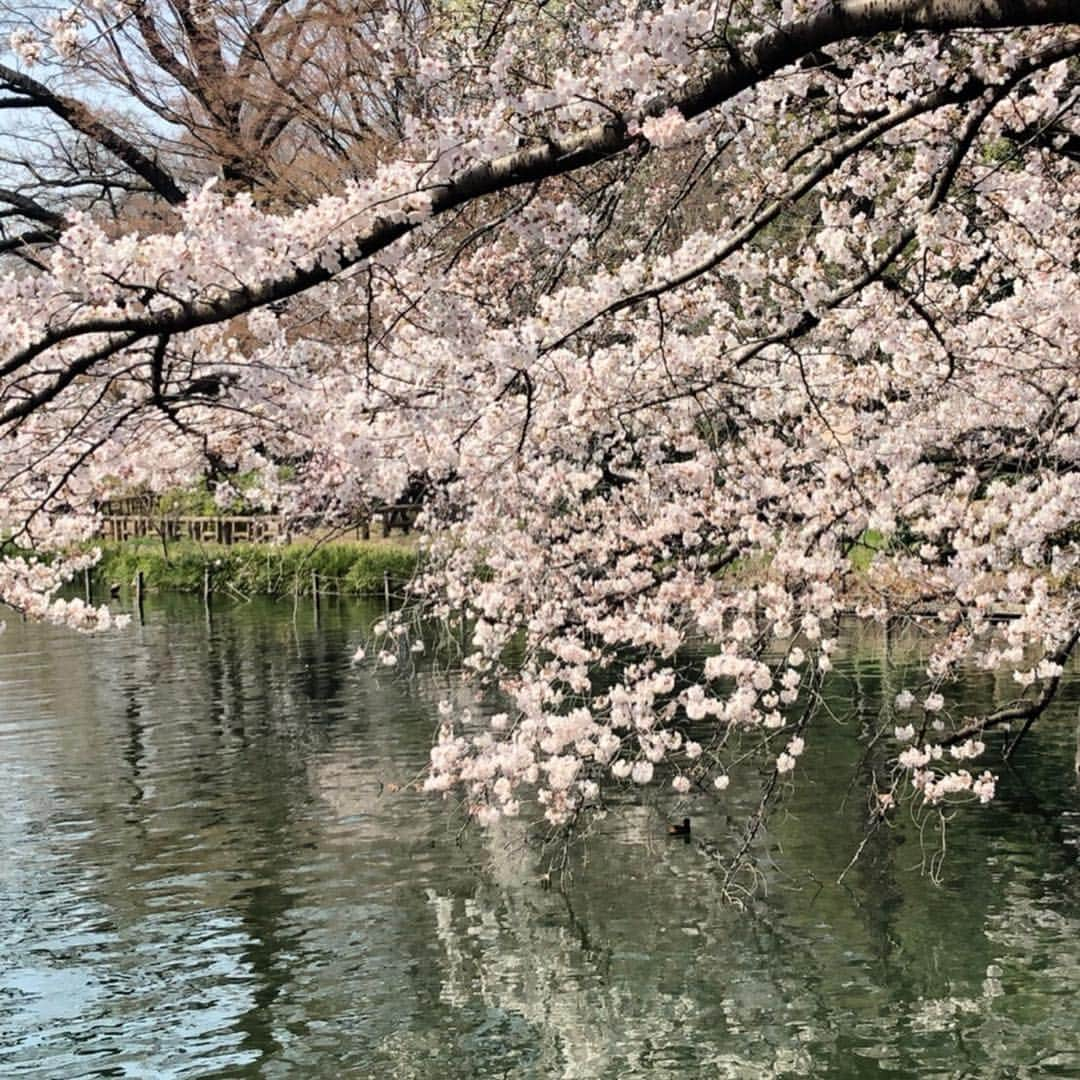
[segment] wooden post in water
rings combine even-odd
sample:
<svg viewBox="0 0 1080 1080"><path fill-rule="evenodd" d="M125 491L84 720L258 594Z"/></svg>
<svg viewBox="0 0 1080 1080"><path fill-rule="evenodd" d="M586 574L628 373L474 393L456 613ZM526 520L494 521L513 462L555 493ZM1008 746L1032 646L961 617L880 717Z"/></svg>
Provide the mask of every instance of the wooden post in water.
<svg viewBox="0 0 1080 1080"><path fill-rule="evenodd" d="M90 570L88 567L83 570L84 586L84 591L85 601L88 605L92 602L91 581Z"/></svg>
<svg viewBox="0 0 1080 1080"><path fill-rule="evenodd" d="M313 607L316 626L318 626L320 613L319 575L317 570L313 569L311 572L311 590L313 602Z"/></svg>
<svg viewBox="0 0 1080 1080"><path fill-rule="evenodd" d="M1080 777L1080 711L1078 709L1076 729L1076 746L1074 760L1074 770L1077 776Z"/></svg>
<svg viewBox="0 0 1080 1080"><path fill-rule="evenodd" d="M210 563L204 564L203 583L203 595L204 605L209 609L211 592L211 576Z"/></svg>
<svg viewBox="0 0 1080 1080"><path fill-rule="evenodd" d="M136 608L140 623L143 619L144 574L142 570L138 570L134 579L135 599Z"/></svg>
<svg viewBox="0 0 1080 1080"><path fill-rule="evenodd" d="M383 576L384 592L384 599L386 612L389 613L391 601L391 597L389 573L388 571L384 570Z"/></svg>

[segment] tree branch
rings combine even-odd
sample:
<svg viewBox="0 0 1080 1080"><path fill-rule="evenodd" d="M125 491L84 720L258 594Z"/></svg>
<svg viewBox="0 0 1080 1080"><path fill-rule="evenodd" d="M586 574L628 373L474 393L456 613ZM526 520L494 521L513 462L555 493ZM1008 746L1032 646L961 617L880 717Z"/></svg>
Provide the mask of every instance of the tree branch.
<svg viewBox="0 0 1080 1080"><path fill-rule="evenodd" d="M4 188L0 188L0 201L8 204L18 211L19 215L58 232L62 230L65 224L63 215L49 210L33 199L18 192Z"/></svg>
<svg viewBox="0 0 1080 1080"><path fill-rule="evenodd" d="M644 116L658 116L676 107L689 119L708 111L810 53L849 38L866 38L885 31L941 31L966 28L979 29L1071 23L1077 17L1074 0L840 0L814 15L765 34L743 54L730 53L708 76L679 95L660 95L642 111ZM157 334L176 334L220 322L273 302L289 298L328 281L349 268L369 258L417 228L417 222L378 219L368 231L337 251L335 258L254 287L242 287L214 301L182 304L175 309L138 317L95 319L54 329L2 365L0 376L8 375L58 343L87 335L117 332L134 336L133 341ZM484 196L580 169L640 144L642 137L629 134L629 116L620 115L584 131L561 139L551 139L497 159L473 164L431 191L431 214L439 215Z"/></svg>
<svg viewBox="0 0 1080 1080"><path fill-rule="evenodd" d="M169 204L178 205L187 197L169 173L117 131L106 124L83 104L71 98L55 93L43 84L0 63L0 82L34 100L38 106L46 108L74 129L92 139L115 156L140 176Z"/></svg>
<svg viewBox="0 0 1080 1080"><path fill-rule="evenodd" d="M1015 720L1025 720L1024 727L1010 743L1005 753L1006 758L1011 755L1017 745L1033 724L1045 711L1055 696L1061 681L1060 674L1046 680L1039 694L1035 699L1012 704L986 716L975 720L942 739L940 744L947 746L958 744L991 728L1010 723ZM1070 658L1080 639L1080 625L1078 625L1068 640L1048 659L1055 664L1063 666Z"/></svg>

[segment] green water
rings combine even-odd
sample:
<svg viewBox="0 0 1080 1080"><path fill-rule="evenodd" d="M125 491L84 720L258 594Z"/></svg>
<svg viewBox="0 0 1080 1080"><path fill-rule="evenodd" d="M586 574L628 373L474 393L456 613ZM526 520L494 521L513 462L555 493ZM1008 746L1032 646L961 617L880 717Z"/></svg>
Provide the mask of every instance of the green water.
<svg viewBox="0 0 1080 1080"><path fill-rule="evenodd" d="M1080 1076L1080 802L1072 767L1080 684L1075 675L1002 779L996 804L952 821L939 885L920 868L938 840L909 826L877 833L841 886L835 880L862 838L866 803L850 779L882 764L858 739L917 652L909 643L885 653L878 631L850 628L827 693L840 720L812 728L797 790L774 820L756 903L740 913L724 903L708 849L730 843L731 825L757 803L756 775L738 776L722 803L690 800L694 841L667 838L663 823L675 804L640 805L626 792L572 855L563 887L544 887L539 856L515 831L476 833L438 799L386 790L417 775L427 756L438 698L465 693L448 674L378 675L348 662L376 611L355 605L324 607L317 626L310 608L253 604L216 610L209 623L198 604L174 599L148 609L144 625L99 641L12 620L0 640L0 1077L688 1077L835 1076L991 1077ZM966 690L976 703L992 699L993 680L973 676Z"/></svg>

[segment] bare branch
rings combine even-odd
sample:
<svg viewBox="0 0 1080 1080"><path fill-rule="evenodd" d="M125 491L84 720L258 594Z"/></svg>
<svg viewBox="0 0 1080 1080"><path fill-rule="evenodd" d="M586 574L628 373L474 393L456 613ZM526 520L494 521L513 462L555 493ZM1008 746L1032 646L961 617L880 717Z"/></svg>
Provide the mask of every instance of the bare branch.
<svg viewBox="0 0 1080 1080"><path fill-rule="evenodd" d="M64 121L73 129L92 139L143 178L163 199L174 205L181 203L186 196L169 173L156 161L150 158L131 142L84 105L76 100L54 92L43 84L16 70L0 63L0 83L26 95Z"/></svg>

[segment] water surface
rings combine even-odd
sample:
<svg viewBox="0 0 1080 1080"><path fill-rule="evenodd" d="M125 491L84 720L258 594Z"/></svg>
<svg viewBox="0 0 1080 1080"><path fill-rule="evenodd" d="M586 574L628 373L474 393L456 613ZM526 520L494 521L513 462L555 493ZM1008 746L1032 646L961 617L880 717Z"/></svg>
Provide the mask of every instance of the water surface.
<svg viewBox="0 0 1080 1080"><path fill-rule="evenodd" d="M0 638L0 1069L2 1077L441 1077L1080 1076L1076 995L1080 988L1080 804L1072 769L1077 677L1019 752L993 806L952 820L938 883L925 870L939 838L907 827L879 830L841 886L835 881L861 840L867 811L853 779L882 764L858 739L915 656L910 647L886 655L878 631L852 628L827 693L843 723L822 724L809 738L799 786L774 819L757 900L741 913L724 902L709 851L757 801L756 776L738 777L722 803L689 800L696 833L692 844L666 837L663 816L684 811L615 794L609 814L571 854L568 877L549 888L538 852L517 831L466 832L452 808L407 789L426 761L438 698L464 693L451 676L420 668L407 677L351 667L349 659L377 612L358 605L324 605L317 623L310 608L254 603L216 609L209 621L199 604L173 597L147 609L144 625L97 640L13 620ZM969 678L970 698L988 702L998 689L987 676Z"/></svg>

